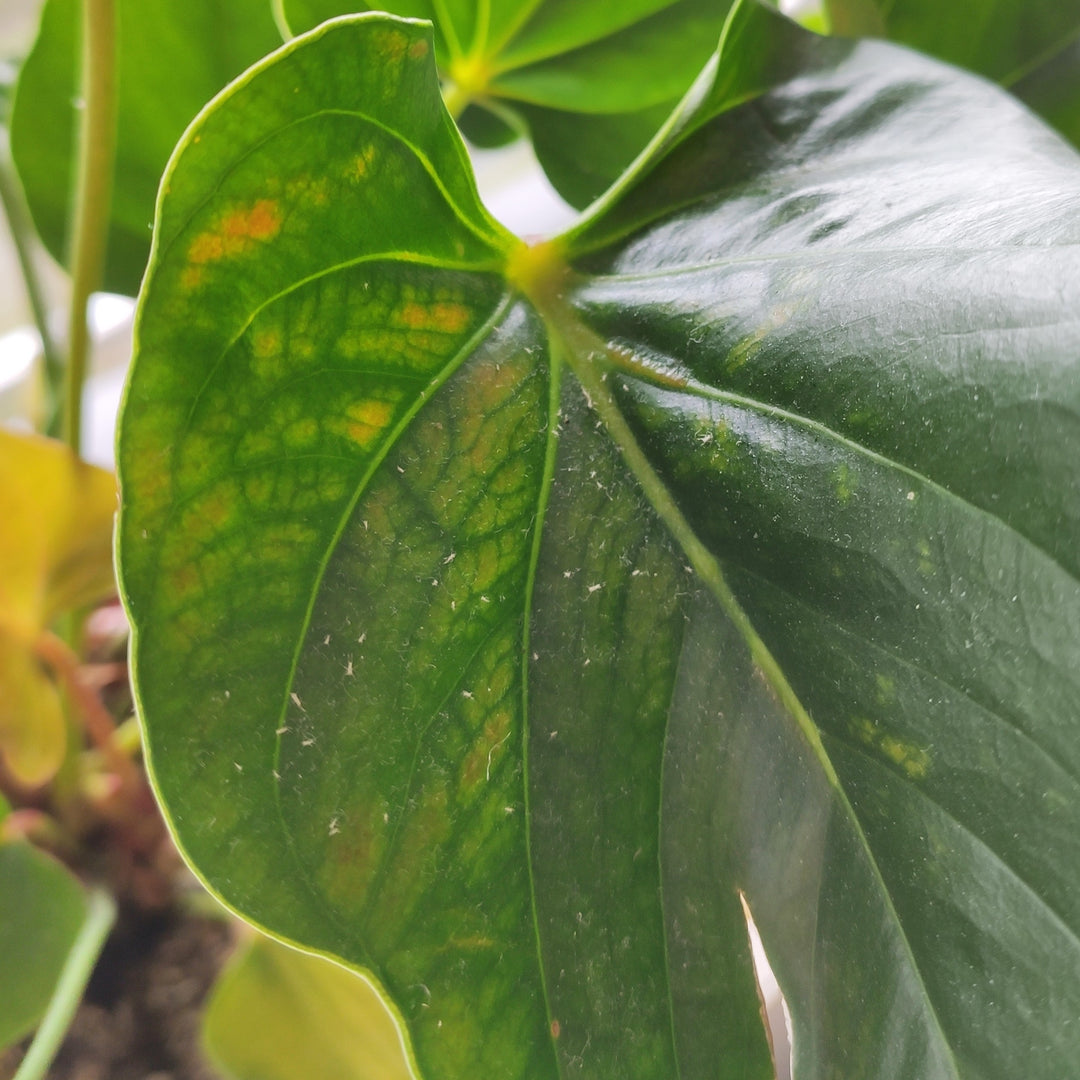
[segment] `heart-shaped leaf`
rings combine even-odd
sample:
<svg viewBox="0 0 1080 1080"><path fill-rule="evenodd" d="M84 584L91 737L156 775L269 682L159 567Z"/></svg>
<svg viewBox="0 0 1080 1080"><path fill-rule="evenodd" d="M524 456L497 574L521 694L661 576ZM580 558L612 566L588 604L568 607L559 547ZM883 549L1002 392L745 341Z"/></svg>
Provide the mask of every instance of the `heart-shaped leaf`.
<svg viewBox="0 0 1080 1080"><path fill-rule="evenodd" d="M1076 326L1080 160L1009 97L981 81L891 45L814 39L756 3L736 7L721 50L629 175L567 236L529 250L502 233L478 206L462 148L440 103L428 31L381 15L339 20L291 43L209 107L181 145L167 178L121 433L121 568L135 633L135 676L153 775L181 844L211 887L258 924L372 972L404 1019L421 1076L771 1076L741 905L751 908L792 1013L796 1076L1060 1078L1077 1058L1080 766L1079 368Z"/></svg>
<svg viewBox="0 0 1080 1080"><path fill-rule="evenodd" d="M66 746L66 731L57 688L35 652L39 637L60 614L101 601L115 592L112 567L112 529L116 503L115 479L107 472L82 462L62 443L0 431L0 622L0 750L8 767L22 782L33 785L47 781L61 764Z"/></svg>
<svg viewBox="0 0 1080 1080"><path fill-rule="evenodd" d="M266 0L117 0L117 147L110 232L104 288L133 296L138 289L148 255L155 196L162 171L177 140L200 108L231 79L281 42ZM20 72L11 121L12 149L38 232L58 262L66 262L79 97L80 0L46 0L38 37Z"/></svg>
<svg viewBox="0 0 1080 1080"><path fill-rule="evenodd" d="M605 0L494 0L490 3L394 0L382 5L346 0L284 0L283 9L293 30L306 30L335 15L374 9L433 20L436 28L436 51L447 85L447 97L454 113L474 102L464 115L466 134L479 130L483 144L505 141L515 126L528 128L539 160L555 187L571 203L581 208L603 192L644 147L715 49L731 0L624 0L616 5ZM476 115L477 109L494 110L494 117L482 123ZM498 136L492 137L492 124L498 124Z"/></svg>

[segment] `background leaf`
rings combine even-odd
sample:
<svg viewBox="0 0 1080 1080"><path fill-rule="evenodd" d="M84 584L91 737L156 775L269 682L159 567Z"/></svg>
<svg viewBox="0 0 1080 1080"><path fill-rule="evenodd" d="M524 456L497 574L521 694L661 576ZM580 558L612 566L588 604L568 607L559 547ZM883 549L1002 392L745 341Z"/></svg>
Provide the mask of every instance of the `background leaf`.
<svg viewBox="0 0 1080 1080"><path fill-rule="evenodd" d="M406 1023L421 1076L559 1076L770 1075L741 903L748 902L792 1011L797 1076L1060 1078L1077 1058L1078 747L1080 624L1078 454L1076 155L1001 90L903 49L817 39L747 3L719 57L637 167L568 237L525 251L488 221L478 203L418 26L373 16L341 21L293 43L229 90L188 135L170 171L120 438L124 504L119 548L152 774L182 846L213 888L256 923L373 972ZM776 42L803 67L762 97L782 67L757 62Z"/></svg>
<svg viewBox="0 0 1080 1080"><path fill-rule="evenodd" d="M529 0L498 0L488 6L467 2L439 5L419 0L384 5L396 14L433 19L437 26L436 49L444 76L480 108L490 103L500 111L509 111L531 134L540 163L560 194L575 206L583 207L605 191L654 134L716 47L730 6L729 0L630 0L614 6L601 0L558 0L542 4ZM369 8L348 0L285 0L284 9L293 30L307 29L332 15ZM486 20L476 13L490 10ZM439 21L445 11L448 27Z"/></svg>
<svg viewBox="0 0 1080 1080"><path fill-rule="evenodd" d="M204 1014L204 1041L217 1067L236 1080L291 1080L304 1074L325 1080L410 1080L411 1073L405 1060L396 1024L373 988L357 975L319 957L301 953L260 935L248 942L235 954L215 984Z"/></svg>
<svg viewBox="0 0 1080 1080"><path fill-rule="evenodd" d="M68 955L74 945L86 916L86 902L82 888L74 877L54 859L25 842L0 843L0 1048L9 1046L32 1030L46 1010Z"/></svg>
<svg viewBox="0 0 1080 1080"><path fill-rule="evenodd" d="M1076 44L1080 34L1080 2L1073 0L980 0L964 3L943 3L925 0L826 0L825 8L834 33L850 36L863 35L886 37L988 77L1007 86L1076 145L1080 145L1077 116L1080 111Z"/></svg>
<svg viewBox="0 0 1080 1080"><path fill-rule="evenodd" d="M223 85L281 43L266 0L154 0L117 0L118 50L117 61L118 137L105 290L133 295L137 292L147 260L158 183L175 143L198 111ZM53 256L63 264L67 256L67 219L72 197L79 69L80 7L78 0L46 0L38 37L20 72L11 121L12 150L37 229Z"/></svg>
<svg viewBox="0 0 1080 1080"><path fill-rule="evenodd" d="M63 758L66 737L58 690L34 652L38 637L60 614L98 602L115 593L112 564L112 527L116 504L115 478L107 472L79 461L64 444L38 437L17 435L0 429L0 564L5 568L0 580L0 684L5 688L0 704L0 749L10 770L25 784L36 785L50 779Z"/></svg>

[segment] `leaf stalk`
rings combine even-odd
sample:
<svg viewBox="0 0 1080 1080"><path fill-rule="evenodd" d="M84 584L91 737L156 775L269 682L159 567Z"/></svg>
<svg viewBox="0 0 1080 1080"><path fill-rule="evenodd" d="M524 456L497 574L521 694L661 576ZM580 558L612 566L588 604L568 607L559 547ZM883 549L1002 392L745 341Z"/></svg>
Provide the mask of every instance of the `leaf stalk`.
<svg viewBox="0 0 1080 1080"><path fill-rule="evenodd" d="M76 183L69 264L72 277L72 293L68 333L68 348L63 419L63 438L78 455L80 451L82 432L82 395L89 349L88 304L92 293L100 288L104 271L116 141L116 23L115 0L83 0L82 100L83 113L80 125Z"/></svg>

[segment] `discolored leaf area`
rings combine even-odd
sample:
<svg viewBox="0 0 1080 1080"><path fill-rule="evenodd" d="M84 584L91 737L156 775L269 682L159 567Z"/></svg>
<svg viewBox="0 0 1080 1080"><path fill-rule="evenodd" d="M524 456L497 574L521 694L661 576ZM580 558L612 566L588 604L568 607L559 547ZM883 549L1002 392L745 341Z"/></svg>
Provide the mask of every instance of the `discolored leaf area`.
<svg viewBox="0 0 1080 1080"><path fill-rule="evenodd" d="M216 1066L227 1077L258 1077L262 1080L287 1080L304 1075L318 1076L322 1080L411 1080L396 1026L375 990L360 977L322 958L299 952L258 934L240 948L214 986L203 1020L203 1040Z"/></svg>
<svg viewBox="0 0 1080 1080"><path fill-rule="evenodd" d="M24 784L37 785L50 779L64 758L66 733L58 688L36 651L40 637L61 614L99 602L115 592L112 563L112 531L116 502L116 484L112 474L79 461L65 445L54 441L0 430L0 587L0 684L5 688L0 703L0 753L11 772Z"/></svg>
<svg viewBox="0 0 1080 1080"><path fill-rule="evenodd" d="M772 1077L741 904L749 905L791 1010L797 1077L1062 1077L1077 1059L1080 692L1078 256L1080 159L1009 96L980 80L891 45L816 39L757 3L738 4L714 59L629 173L565 236L529 249L501 231L478 205L462 145L441 103L429 29L380 15L338 20L292 42L219 97L185 138L167 174L122 423L120 567L134 628L134 672L153 777L180 844L211 888L256 924L371 973L405 1027L418 1076Z"/></svg>
<svg viewBox="0 0 1080 1080"><path fill-rule="evenodd" d="M437 54L452 112L463 110L463 130L482 145L503 143L521 126L528 131L541 164L561 196L581 208L601 194L645 146L716 48L731 0L625 0L617 5L601 0L494 0L490 3L395 0L379 5L347 0L284 0L283 9L293 31L307 30L332 16L366 10L387 10L399 15L429 19L435 24Z"/></svg>
<svg viewBox="0 0 1080 1080"><path fill-rule="evenodd" d="M224 84L281 43L266 0L117 0L117 147L104 289L133 296L138 290L149 252L155 198L160 177L174 145L197 112ZM68 222L75 171L76 126L79 110L80 0L46 0L36 42L21 68L11 118L12 150L38 232L55 258L65 264L68 253Z"/></svg>

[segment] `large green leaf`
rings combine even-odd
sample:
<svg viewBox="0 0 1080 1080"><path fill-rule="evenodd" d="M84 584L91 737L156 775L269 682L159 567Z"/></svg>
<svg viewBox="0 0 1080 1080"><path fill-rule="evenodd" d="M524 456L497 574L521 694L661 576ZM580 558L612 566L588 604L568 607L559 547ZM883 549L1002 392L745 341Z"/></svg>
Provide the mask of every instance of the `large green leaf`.
<svg viewBox="0 0 1080 1080"><path fill-rule="evenodd" d="M340 20L292 43L219 98L187 135L167 175L121 431L120 571L135 628L133 669L153 777L181 846L210 887L254 922L371 972L405 1023L420 1076L771 1076L760 1019L742 905L750 905L791 1010L798 1077L1052 1077L1068 1075L1078 1054L1080 890L1080 565L1078 296L1080 160L1010 98L982 81L890 45L818 40L750 2L737 6L724 46L638 165L567 237L527 250L497 229L478 206L462 148L440 103L427 30L379 15Z"/></svg>
<svg viewBox="0 0 1080 1080"><path fill-rule="evenodd" d="M46 1010L70 952L86 919L87 905L83 889L73 875L51 857L24 842L0 842L0 1049L5 1048L32 1030Z"/></svg>
<svg viewBox="0 0 1080 1080"><path fill-rule="evenodd" d="M201 107L231 79L280 43L267 0L118 0L117 93L117 149L105 289L135 295L147 261L155 196L162 171L177 140ZM46 0L39 35L20 72L11 121L12 149L38 231L54 256L63 263L67 255L67 221L72 199L75 135L79 95L80 0Z"/></svg>
<svg viewBox="0 0 1080 1080"><path fill-rule="evenodd" d="M436 28L436 51L455 113L471 101L474 108L491 109L530 131L540 163L559 192L574 205L582 207L602 193L644 147L716 47L731 0L624 0L616 5L605 0L457 0L441 3L430 0L390 0L383 4L366 4L351 0L284 0L283 7L292 30L307 30L333 15L374 9L433 20ZM482 143L496 117L481 125L475 115L465 114L467 134L477 129ZM504 123L498 132L504 140L510 134Z"/></svg>

